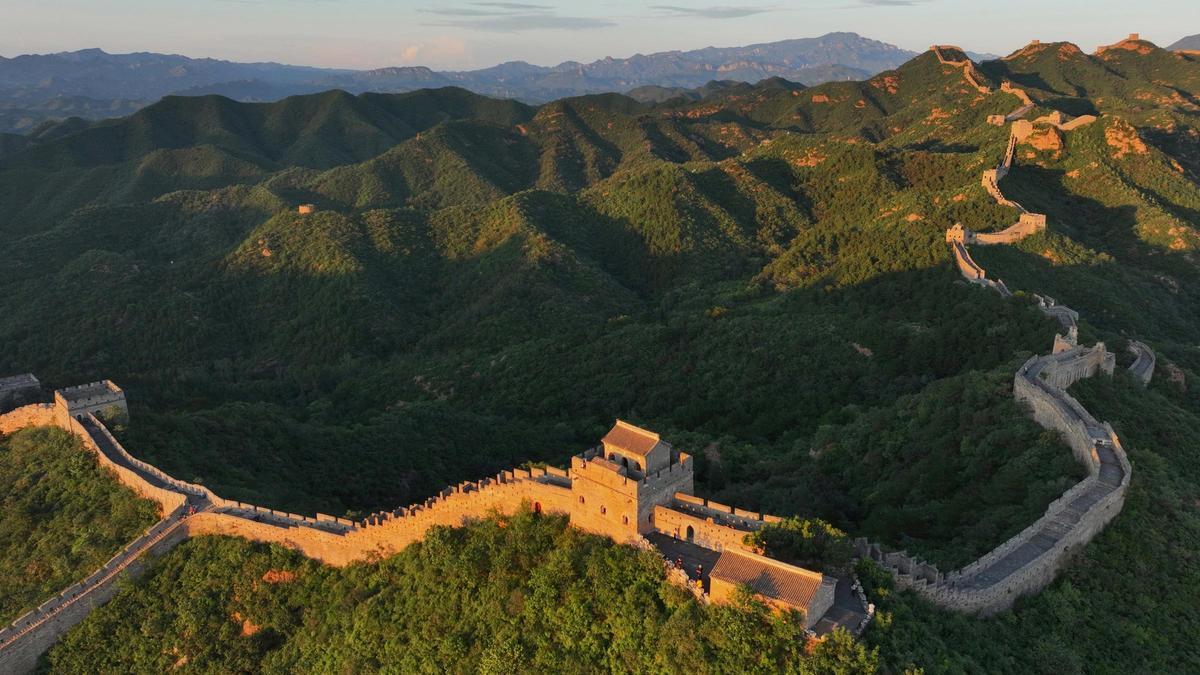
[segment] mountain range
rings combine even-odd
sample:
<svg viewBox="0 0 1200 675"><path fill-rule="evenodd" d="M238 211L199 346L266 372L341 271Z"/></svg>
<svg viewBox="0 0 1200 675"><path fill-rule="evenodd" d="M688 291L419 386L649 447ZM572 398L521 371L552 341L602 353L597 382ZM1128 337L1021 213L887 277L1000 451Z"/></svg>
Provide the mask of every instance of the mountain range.
<svg viewBox="0 0 1200 675"><path fill-rule="evenodd" d="M1191 51L1200 50L1200 33L1182 38L1166 48L1170 50L1187 50Z"/></svg>
<svg viewBox="0 0 1200 675"><path fill-rule="evenodd" d="M625 58L606 58L588 63L569 61L552 67L516 61L470 71L436 71L420 65L364 70L328 69L268 63L244 63L153 53L110 54L98 49L0 59L0 131L27 133L43 120L75 116L94 119L125 115L166 95L218 94L242 101L274 101L293 95L340 89L350 92L402 92L427 87L456 86L478 93L536 103L563 97L606 92L624 92L647 86L681 89L697 88L713 80L752 82L773 76L812 85L827 81L863 79L911 59L916 53L851 33L831 33L823 36L735 47L662 52Z"/></svg>

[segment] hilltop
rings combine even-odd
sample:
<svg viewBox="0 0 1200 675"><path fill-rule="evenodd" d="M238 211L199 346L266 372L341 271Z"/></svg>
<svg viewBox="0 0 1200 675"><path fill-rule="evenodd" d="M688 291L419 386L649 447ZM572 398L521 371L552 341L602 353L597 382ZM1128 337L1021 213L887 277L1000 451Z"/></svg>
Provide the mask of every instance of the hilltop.
<svg viewBox="0 0 1200 675"><path fill-rule="evenodd" d="M559 462L619 416L644 422L695 454L698 487L716 499L782 515L814 515L952 570L1018 533L1079 477L1065 444L1032 421L1012 398L1013 373L1030 355L1043 353L1058 328L1024 293L1008 299L962 283L943 234L958 221L980 232L1004 230L1017 216L980 186L980 174L1005 153L1008 131L988 121L1024 104L1005 81L1030 96L1032 133L1017 145L1004 194L1048 218L1047 232L972 254L1012 288L1039 289L1080 311L1080 341L1102 341L1127 366L1126 344L1136 339L1154 347L1160 373L1146 390L1126 376L1071 388L1088 410L1113 423L1135 468L1125 508L1048 590L988 622L944 615L882 578L868 580L883 613L865 638L888 669L1025 671L1048 662L1067 673L1111 662L1113 670L1187 670L1197 658L1178 637L1197 620L1194 607L1158 591L1198 583L1186 562L1200 545L1196 503L1200 305L1198 60L1126 39L1092 56L1067 43L1032 44L996 62L952 65L929 51L865 80L806 86L781 78L636 98L615 94L572 97L532 106L444 88L395 95L330 92L253 105L215 96L169 98L123 119L44 132L0 156L0 227L11 247L0 263L0 372L34 371L59 384L113 376L127 386L137 413L122 437L158 466L231 497L295 511L358 515L426 498L445 486L524 462ZM133 591L125 600L177 617L169 592L192 547L174 552L153 591ZM307 638L281 615L272 618L291 642L285 663L302 663ZM370 597L368 581L330 579L351 598ZM69 640L100 645L109 632L83 626ZM225 543L204 553L206 570L241 546ZM215 625L230 623L226 605L198 610ZM1063 131L1061 120L1084 113L1095 122ZM153 629L138 649L163 644Z"/></svg>

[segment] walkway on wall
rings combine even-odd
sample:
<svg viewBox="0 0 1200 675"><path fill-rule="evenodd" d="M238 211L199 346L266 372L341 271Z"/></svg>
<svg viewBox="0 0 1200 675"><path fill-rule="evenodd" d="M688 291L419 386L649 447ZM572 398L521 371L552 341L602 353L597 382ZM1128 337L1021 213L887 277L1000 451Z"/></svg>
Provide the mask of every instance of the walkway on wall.
<svg viewBox="0 0 1200 675"><path fill-rule="evenodd" d="M1129 478L1129 465L1119 441L1109 425L1100 423L1062 388L1101 369L1111 372L1112 358L1101 345L1091 349L1077 346L1077 313L1045 296L1037 296L1042 312L1059 320L1066 334L1056 336L1052 355L1030 358L1014 377L1014 396L1033 405L1035 418L1042 426L1068 434L1073 449L1089 469L1089 476L1054 501L1036 522L963 569L943 575L933 566L911 558L903 552L885 553L881 547L859 539L857 543L859 553L885 565L902 587L911 587L940 606L989 613L1007 608L1020 595L1036 591L1048 583L1072 548L1087 543L1121 508ZM976 235L958 225L946 232L958 267L965 280L986 286L986 272L971 258L965 242L995 244L1012 243L1044 229L1044 216L1029 215L1021 205L1005 197L998 186L1012 166L1019 137L1011 129L1002 161L992 170L984 172L981 185L1001 204L1017 209L1023 216L1017 224L992 235ZM1153 352L1144 343L1133 342L1129 348L1139 357L1130 371L1147 382L1153 369ZM1004 117L1009 121L1021 119L1035 107L1028 95L1007 83L1001 89L1022 99L1023 106ZM1045 377L1052 366L1068 373L1057 372L1053 385ZM1000 284L992 287L1007 296L1009 291ZM936 47L939 60L945 60Z"/></svg>
<svg viewBox="0 0 1200 675"><path fill-rule="evenodd" d="M97 419L90 415L81 421L82 426L95 443L98 449L111 461L132 471L144 480L154 486L167 490L175 491L186 496L187 500L187 505L197 512L209 509L213 506L207 494L187 492L166 481L158 474L146 470L131 461L127 453L121 451L118 447L110 433L101 425Z"/></svg>
<svg viewBox="0 0 1200 675"><path fill-rule="evenodd" d="M140 467L118 448L111 437L91 415L80 421L82 427L94 442L96 447L109 461L133 472L155 487L178 492L186 496L185 503L167 515L84 580L71 586L14 621L0 632L0 671L23 671L32 669L37 657L55 641L59 635L83 619L92 608L106 601L115 591L115 584L148 553L170 547L180 539L169 539L191 514L211 508L211 504L205 495L189 494L165 481L159 476Z"/></svg>

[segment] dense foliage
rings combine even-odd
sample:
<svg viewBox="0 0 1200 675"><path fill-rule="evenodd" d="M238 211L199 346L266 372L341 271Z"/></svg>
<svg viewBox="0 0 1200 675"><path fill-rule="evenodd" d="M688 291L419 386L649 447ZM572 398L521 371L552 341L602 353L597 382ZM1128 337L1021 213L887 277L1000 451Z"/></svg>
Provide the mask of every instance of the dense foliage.
<svg viewBox="0 0 1200 675"><path fill-rule="evenodd" d="M818 569L833 574L845 574L849 569L853 554L852 543L846 533L819 519L790 517L776 523L772 523L746 536L746 542L763 551L770 556L812 569Z"/></svg>
<svg viewBox="0 0 1200 675"><path fill-rule="evenodd" d="M223 538L204 538L184 544L156 564L143 581L119 594L50 652L45 665L54 673L163 672L182 667L199 672L376 672L547 673L620 672L659 673L872 673L878 657L842 632L809 650L798 614L775 614L746 595L737 605L705 606L665 581L661 557L570 529L562 517L539 517L526 511L513 517L486 520L462 529L433 529L425 541L379 563L361 564L342 570L324 567L282 549Z"/></svg>
<svg viewBox="0 0 1200 675"><path fill-rule="evenodd" d="M90 574L157 520L156 504L139 498L100 468L94 456L83 449L77 439L58 428L28 428L7 437L0 436L0 623L6 623Z"/></svg>

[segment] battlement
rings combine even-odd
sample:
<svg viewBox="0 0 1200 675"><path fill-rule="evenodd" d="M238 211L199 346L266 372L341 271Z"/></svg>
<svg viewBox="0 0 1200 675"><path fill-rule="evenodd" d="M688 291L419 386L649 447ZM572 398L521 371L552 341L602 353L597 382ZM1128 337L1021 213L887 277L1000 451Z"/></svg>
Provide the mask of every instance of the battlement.
<svg viewBox="0 0 1200 675"><path fill-rule="evenodd" d="M1090 541L1122 508L1131 473L1131 466L1111 425L1099 422L1065 390L1076 381L1101 373L1112 374L1116 359L1101 342L1090 348L1078 345L1078 313L1047 296L1035 295L1040 310L1059 321L1066 334L1056 334L1050 355L1030 357L1014 374L1013 397L1029 406L1033 417L1042 427L1060 432L1076 458L1088 470L1088 476L1049 505L1042 517L968 566L944 575L934 566L910 557L904 551L888 552L864 539L856 540L857 555L874 559L890 571L900 588L911 588L938 605L962 611L990 614L1010 607L1017 597L1040 590L1052 580L1071 552ZM1018 118L1012 125L1005 154L997 168L984 171L980 181L998 203L1016 208L1020 214L1017 223L997 233L975 233L958 223L946 232L946 240L965 279L1008 293L1003 284L987 280L984 272L971 258L966 245L1012 243L1046 228L1046 216L1029 212L1002 194L998 183L1008 172L1014 159L1016 143L1031 134L1033 123ZM1153 369L1153 353L1141 343L1129 344L1137 358L1130 370L1139 380L1148 381ZM1063 121L1062 114L1052 114L1037 120L1061 128L1080 126L1096 118ZM1033 106L1030 98L1006 83L1001 88L1020 97L1025 104L1004 119L1023 116Z"/></svg>
<svg viewBox="0 0 1200 675"><path fill-rule="evenodd" d="M55 390L55 405L65 417L81 418L89 413L127 418L128 414L125 392L109 379Z"/></svg>

